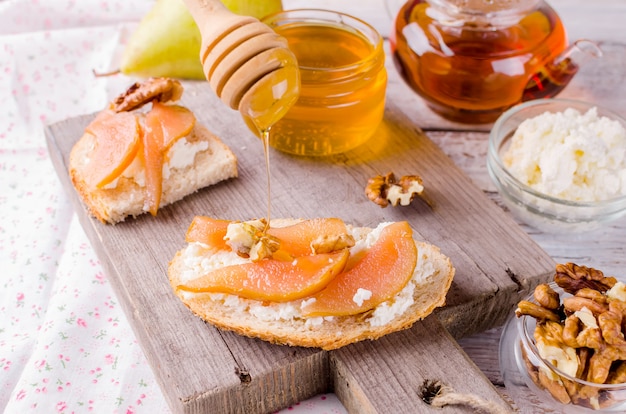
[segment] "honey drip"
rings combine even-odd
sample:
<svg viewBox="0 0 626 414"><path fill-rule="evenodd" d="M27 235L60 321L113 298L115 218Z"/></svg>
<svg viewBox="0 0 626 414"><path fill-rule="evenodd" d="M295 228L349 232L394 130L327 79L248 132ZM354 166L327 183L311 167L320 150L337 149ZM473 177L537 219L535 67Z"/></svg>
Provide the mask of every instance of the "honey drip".
<svg viewBox="0 0 626 414"><path fill-rule="evenodd" d="M282 118L298 99L300 88L300 79L296 61L286 56L282 67L267 75L256 83L253 89L243 97L239 107L240 112L245 122L251 130L257 131L263 145L267 182L267 212L265 233L269 227L271 215L271 186L270 153L269 149L270 133L273 125Z"/></svg>
<svg viewBox="0 0 626 414"><path fill-rule="evenodd" d="M271 217L271 178L270 163L269 152L270 128L261 131L261 137L263 144L266 171L267 187L267 210L266 223L264 233L269 229Z"/></svg>

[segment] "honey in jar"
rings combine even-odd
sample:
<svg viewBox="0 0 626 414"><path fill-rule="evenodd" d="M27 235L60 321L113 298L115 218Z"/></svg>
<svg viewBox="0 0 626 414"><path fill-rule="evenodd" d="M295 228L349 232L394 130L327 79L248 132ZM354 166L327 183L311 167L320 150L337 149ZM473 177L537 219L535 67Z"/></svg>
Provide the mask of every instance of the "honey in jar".
<svg viewBox="0 0 626 414"><path fill-rule="evenodd" d="M391 41L392 52L398 69L405 81L423 98L434 111L451 120L472 123L491 122L505 110L527 98L550 97L558 93L575 73L576 66L566 64L562 69L555 64L567 45L566 31L556 12L541 0L409 0L399 11ZM535 96L524 97L527 89Z"/></svg>
<svg viewBox="0 0 626 414"><path fill-rule="evenodd" d="M290 49L297 58L300 75L300 93L296 102L283 117L270 128L269 145L287 153L309 156L325 156L348 151L365 142L372 136L382 120L384 113L387 76L384 64L384 54L381 37L375 29L363 21L347 15L331 11L302 9L285 11L267 17L262 20L287 40Z"/></svg>

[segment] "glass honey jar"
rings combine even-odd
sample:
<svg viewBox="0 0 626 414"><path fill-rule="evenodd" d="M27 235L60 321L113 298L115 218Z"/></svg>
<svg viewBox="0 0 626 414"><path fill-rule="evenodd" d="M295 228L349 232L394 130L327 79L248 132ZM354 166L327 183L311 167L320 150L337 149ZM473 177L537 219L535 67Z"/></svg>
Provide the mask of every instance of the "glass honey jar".
<svg viewBox="0 0 626 414"><path fill-rule="evenodd" d="M262 20L287 40L290 49L297 58L300 75L300 93L297 101L281 119L272 126L269 135L269 145L283 152L306 156L326 156L350 150L366 142L373 134L383 119L387 78L382 37L372 26L352 16L328 10L299 9L283 11L269 16ZM249 127L256 132L254 126Z"/></svg>

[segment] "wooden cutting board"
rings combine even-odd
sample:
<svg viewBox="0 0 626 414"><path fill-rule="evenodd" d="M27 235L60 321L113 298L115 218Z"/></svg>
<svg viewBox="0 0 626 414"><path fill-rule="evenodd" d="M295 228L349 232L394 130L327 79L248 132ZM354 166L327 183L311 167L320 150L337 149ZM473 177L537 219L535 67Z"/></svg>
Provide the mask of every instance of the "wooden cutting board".
<svg viewBox="0 0 626 414"><path fill-rule="evenodd" d="M520 298L553 274L554 262L514 221L479 190L426 135L401 112L393 99L398 88L390 88L384 121L370 142L349 153L323 159L299 158L271 151L273 217L339 217L357 226L373 226L382 221L409 220L418 237L439 246L456 267L456 276L445 307L412 328L372 342L358 343L333 352L275 345L218 330L193 316L172 293L166 276L167 263L184 244L184 233L195 214L227 219L243 220L265 216L267 191L262 145L245 127L238 114L224 107L213 95L205 82L187 83L182 103L192 109L198 118L228 144L239 158L239 177L201 191L159 211L157 218L146 215L114 226L104 225L88 216L67 175L68 153L93 116L76 117L47 127L46 134L51 157L60 178L74 202L79 219L101 261L174 413L228 412L259 413L274 411L322 392L333 390L351 412L428 412L428 406L417 395L424 379L438 380L460 392L469 393L505 405L494 387L452 340L502 324ZM365 198L364 189L369 177L392 171L397 175L418 174L423 178L432 207L417 199L411 206L382 209ZM447 412L468 412L463 407L445 408Z"/></svg>

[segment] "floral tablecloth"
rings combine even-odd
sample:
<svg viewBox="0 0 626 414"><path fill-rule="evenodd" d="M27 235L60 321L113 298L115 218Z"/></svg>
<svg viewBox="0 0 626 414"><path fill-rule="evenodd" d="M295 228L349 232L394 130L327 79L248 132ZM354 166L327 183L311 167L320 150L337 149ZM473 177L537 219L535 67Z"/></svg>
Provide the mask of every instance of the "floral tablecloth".
<svg viewBox="0 0 626 414"><path fill-rule="evenodd" d="M117 93L133 82L126 76L96 77L93 72L107 72L128 35L154 2L147 0L0 0L0 168L0 408L6 413L168 413L169 409L123 312L60 184L47 152L43 130L44 125L75 116L100 111ZM285 410L292 413L306 412L345 413L334 393L315 397Z"/></svg>

